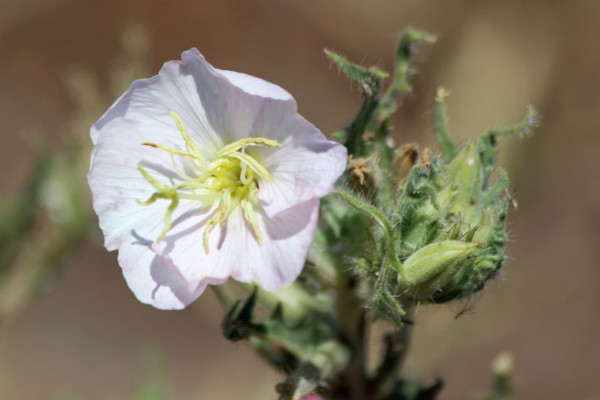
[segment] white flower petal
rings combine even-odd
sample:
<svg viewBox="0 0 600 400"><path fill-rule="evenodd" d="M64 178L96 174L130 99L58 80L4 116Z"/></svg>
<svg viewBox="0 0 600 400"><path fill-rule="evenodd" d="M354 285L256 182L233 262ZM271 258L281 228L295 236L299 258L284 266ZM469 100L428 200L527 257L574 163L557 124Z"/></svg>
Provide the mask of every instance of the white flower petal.
<svg viewBox="0 0 600 400"><path fill-rule="evenodd" d="M279 86L256 77L242 73L232 71L217 69L216 71L225 77L233 85L241 89L248 94L276 100L291 101L295 105L295 101L289 92L288 92Z"/></svg>
<svg viewBox="0 0 600 400"><path fill-rule="evenodd" d="M257 212L259 225L264 241L263 246L259 245L251 229L238 208L228 218L225 227L216 226L210 234L209 247L209 254L205 254L202 242L204 220L189 218L165 237L164 243L158 251L163 257L171 259L178 270L187 280L206 279L219 280L231 277L243 282L259 282L266 290L277 290L293 282L302 270L313 238L318 216L318 199L314 199L289 209L272 219Z"/></svg>
<svg viewBox="0 0 600 400"><path fill-rule="evenodd" d="M155 142L173 147L179 146L173 140L178 134L177 128L164 129L160 126L145 124L120 118L104 126L94 148L88 179L92 193L94 208L99 217L100 225L105 237L105 246L110 250L118 249L124 241L130 240L133 231L145 238L156 240L165 226L165 215L171 200L159 199L151 205L140 205L137 200L144 201L150 198L156 190L142 175L138 169L140 164L156 179L163 184L170 186L177 176L173 171L172 162L168 152L141 145L143 141ZM173 218L188 211L190 207L199 207L192 203L181 202Z"/></svg>
<svg viewBox="0 0 600 400"><path fill-rule="evenodd" d="M152 305L160 309L182 309L198 298L209 284L222 284L224 280L205 279L201 280L189 281L175 268L170 259L159 256L152 250L153 242L139 237L132 236L130 241L124 243L119 250L119 262L128 285L140 302Z"/></svg>
<svg viewBox="0 0 600 400"><path fill-rule="evenodd" d="M264 216L262 218L266 230L264 243L261 247L254 241L248 240L249 244L246 261L253 272L253 280L258 281L265 290L278 290L292 283L298 277L304 266L308 252L313 240L318 219L319 199L313 199L281 212L272 218Z"/></svg>
<svg viewBox="0 0 600 400"><path fill-rule="evenodd" d="M181 118L187 130L205 156L209 156L222 146L221 137L217 134L209 121L198 94L194 75L189 72L190 66L177 61L166 62L158 75L148 79L136 80L123 96L116 101L91 129L92 140L95 144L100 133L108 122L121 117L131 120L160 126L167 130L173 125L173 117L169 114L173 111L177 112Z"/></svg>
<svg viewBox="0 0 600 400"><path fill-rule="evenodd" d="M253 132L254 122L264 106L272 105L291 117L296 113L297 108L294 98L287 92L278 86L255 77L231 71L214 69L195 48L182 54L182 63L189 66L189 73L194 76L197 92L209 122L225 143L230 143L242 138L261 135Z"/></svg>
<svg viewBox="0 0 600 400"><path fill-rule="evenodd" d="M298 115L294 120L285 125L281 148L271 151L264 157L263 164L273 177L272 182L260 182L259 199L267 215L271 217L282 211L313 198L320 198L331 192L337 179L345 170L347 158L347 149L338 143L330 141L312 125Z"/></svg>

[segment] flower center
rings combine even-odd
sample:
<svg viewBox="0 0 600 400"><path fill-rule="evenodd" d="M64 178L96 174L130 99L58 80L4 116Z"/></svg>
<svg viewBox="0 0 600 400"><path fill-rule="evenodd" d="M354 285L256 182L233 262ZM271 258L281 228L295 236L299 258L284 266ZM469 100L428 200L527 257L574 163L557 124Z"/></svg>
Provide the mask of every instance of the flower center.
<svg viewBox="0 0 600 400"><path fill-rule="evenodd" d="M171 216L178 205L180 199L196 200L209 207L216 204L216 211L206 224L203 236L204 251L209 252L208 241L211 230L218 224L223 225L233 210L240 207L246 221L250 224L257 242L262 245L263 239L254 209L259 206L258 197L259 180L271 182L272 178L269 172L259 162L246 152L246 148L250 146L281 147L277 141L259 137L242 139L225 146L215 154L214 158L209 162L203 158L195 144L187 132L179 115L174 112L170 112L186 144L185 152L158 144L147 142L140 143L170 153L174 169L180 180L171 186L160 183L147 172L140 163L138 168L142 175L157 191L146 201L137 201L142 205L150 205L160 198L172 200L165 215L165 226L156 242L160 242L171 228Z"/></svg>

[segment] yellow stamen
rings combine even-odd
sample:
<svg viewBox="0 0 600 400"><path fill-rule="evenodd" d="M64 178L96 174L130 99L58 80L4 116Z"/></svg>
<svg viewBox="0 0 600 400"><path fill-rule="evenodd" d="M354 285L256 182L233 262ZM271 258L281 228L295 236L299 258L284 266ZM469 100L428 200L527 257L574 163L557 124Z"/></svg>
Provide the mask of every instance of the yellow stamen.
<svg viewBox="0 0 600 400"><path fill-rule="evenodd" d="M168 152L172 154L173 155L178 155L188 157L197 158L193 154L186 152L170 148L162 145L149 142L142 142L141 145L147 146L160 149Z"/></svg>
<svg viewBox="0 0 600 400"><path fill-rule="evenodd" d="M146 180L152 184L159 192L171 193L172 188L168 186L162 184L155 179L145 170L141 164L138 164L138 169ZM176 193L173 190L172 193Z"/></svg>
<svg viewBox="0 0 600 400"><path fill-rule="evenodd" d="M246 162L242 162L241 165L240 180L243 185L247 185L251 183L253 179L253 175L251 170L248 170ZM250 173L250 176L248 176L248 173Z"/></svg>
<svg viewBox="0 0 600 400"><path fill-rule="evenodd" d="M171 224L172 214L178 205L179 200L177 196L174 196L167 210L165 218L165 226L161 233L157 239L157 241L159 244L171 228Z"/></svg>
<svg viewBox="0 0 600 400"><path fill-rule="evenodd" d="M263 242L262 232L260 230L259 226L258 221L254 212L253 205L248 200L243 200L240 202L240 206L242 209L246 220L251 226L256 239L259 245L262 246Z"/></svg>
<svg viewBox="0 0 600 400"><path fill-rule="evenodd" d="M165 218L165 226L157 239L157 242L161 242L171 227L171 222L172 214L179 202L178 193L177 195L176 189L162 184L150 176L146 170L140 164L137 169L141 172L145 179L153 185L157 191L146 201L137 200L138 204L143 205L149 205L153 203L159 198L170 199L171 203L168 208Z"/></svg>
<svg viewBox="0 0 600 400"><path fill-rule="evenodd" d="M180 116L176 112L172 111L170 114L174 119L179 130L188 147L192 150L193 153L203 166L206 165L200 153L195 144L187 132L185 128L182 120Z"/></svg>
<svg viewBox="0 0 600 400"><path fill-rule="evenodd" d="M281 144L274 140L269 139L260 137L251 137L249 138L242 139L225 146L217 153L217 157L222 156L228 155L233 152L237 152L239 150L249 146L263 146L267 147L276 148L281 147Z"/></svg>
<svg viewBox="0 0 600 400"><path fill-rule="evenodd" d="M238 152L233 152L235 153L228 154L228 157L236 158L242 162L246 163L248 167L260 177L268 182L272 182L272 177L268 171L257 161L252 157L247 154Z"/></svg>
<svg viewBox="0 0 600 400"><path fill-rule="evenodd" d="M154 178L139 164L138 169L142 175L157 191L146 201L137 201L143 205L149 205L160 199L172 200L165 215L165 226L157 240L159 243L171 228L172 216L181 199L197 201L208 207L215 205L214 213L205 226L203 234L203 246L205 253L209 254L209 241L211 232L217 224L224 225L230 214L239 206L247 223L251 226L254 235L260 246L264 242L258 219L254 207L260 207L258 200L258 182L262 180L271 182L273 178L267 169L253 157L246 153L246 148L252 146L260 146L276 148L281 146L277 141L260 137L252 137L239 140L225 146L215 154L210 163L206 162L185 128L182 120L176 112L170 112L186 144L184 151L149 142L141 142L142 145L153 147L168 152L171 156L174 169L181 181L171 186L165 185ZM189 168L181 168L174 156L190 158Z"/></svg>

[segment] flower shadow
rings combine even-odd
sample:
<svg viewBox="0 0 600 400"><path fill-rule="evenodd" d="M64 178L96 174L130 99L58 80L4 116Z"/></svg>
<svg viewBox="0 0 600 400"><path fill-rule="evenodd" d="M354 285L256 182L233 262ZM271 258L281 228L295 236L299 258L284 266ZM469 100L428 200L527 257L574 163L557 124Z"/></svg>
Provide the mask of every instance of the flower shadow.
<svg viewBox="0 0 600 400"><path fill-rule="evenodd" d="M144 169L153 171L163 176L168 179L171 185L174 185L176 180L180 180L181 179L176 172L171 170L160 164L156 163L147 160L143 160L139 163Z"/></svg>
<svg viewBox="0 0 600 400"><path fill-rule="evenodd" d="M155 300L157 291L163 286L169 288L173 294L179 301L185 305L189 304L198 296L202 289L199 284L196 288L190 286L181 273L177 269L169 258L155 254L149 266L149 272L152 279L156 284L152 291L152 300ZM136 240L133 244L144 246L150 251L154 252L153 247L155 241L140 236L134 229L130 232Z"/></svg>

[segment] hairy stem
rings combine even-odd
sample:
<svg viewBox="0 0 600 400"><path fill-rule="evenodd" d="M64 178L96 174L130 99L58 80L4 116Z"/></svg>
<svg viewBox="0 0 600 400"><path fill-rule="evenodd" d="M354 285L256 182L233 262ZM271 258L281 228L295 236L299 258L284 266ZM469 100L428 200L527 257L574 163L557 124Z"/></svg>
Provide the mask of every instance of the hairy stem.
<svg viewBox="0 0 600 400"><path fill-rule="evenodd" d="M400 328L386 335L384 339L386 346L383 360L373 380L375 394L374 399L382 399L390 395L394 388L396 380L397 380L408 352L414 324L404 323ZM407 311L407 318L412 321L414 316L414 307L410 307Z"/></svg>

